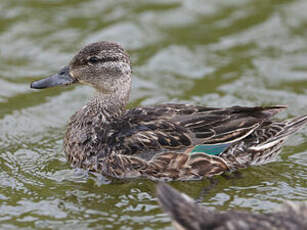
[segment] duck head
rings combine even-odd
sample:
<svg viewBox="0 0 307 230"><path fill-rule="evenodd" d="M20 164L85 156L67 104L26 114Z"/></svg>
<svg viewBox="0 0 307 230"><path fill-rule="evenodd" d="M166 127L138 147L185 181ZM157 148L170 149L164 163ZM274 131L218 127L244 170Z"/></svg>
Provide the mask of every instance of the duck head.
<svg viewBox="0 0 307 230"><path fill-rule="evenodd" d="M41 80L35 81L31 83L31 88L40 89L63 85L70 85L75 83L79 83L89 85L95 88L99 92L106 94L118 93L118 91L129 91L131 83L131 73L130 60L128 55L126 52L118 43L102 41L103 42L98 42L87 45L76 54L68 65L63 68L56 74Z"/></svg>

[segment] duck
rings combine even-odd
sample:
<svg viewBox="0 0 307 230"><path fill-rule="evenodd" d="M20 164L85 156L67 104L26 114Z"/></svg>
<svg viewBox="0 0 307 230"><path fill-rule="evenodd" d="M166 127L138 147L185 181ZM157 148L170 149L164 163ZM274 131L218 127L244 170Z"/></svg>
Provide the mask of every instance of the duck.
<svg viewBox="0 0 307 230"><path fill-rule="evenodd" d="M79 168L108 177L121 179L142 177L154 180L199 180L205 177L210 177L254 165L260 165L274 160L280 151L282 145L289 135L293 134L307 123L307 115L283 121L273 119L274 115L287 107L283 105L249 107L233 106L224 108L208 107L200 105L167 103L149 106L142 106L130 109L126 109L131 88L132 76L130 58L126 50L117 42L99 41L85 46L73 57L69 64L61 69L58 73L43 79L32 82L30 87L34 89L43 89L58 86L66 86L79 83L91 86L95 89L95 93L83 107L70 118L64 138L64 151L68 161L73 168Z"/></svg>
<svg viewBox="0 0 307 230"><path fill-rule="evenodd" d="M252 213L243 211L229 210L231 211L220 212L216 210L209 209L197 203L191 198L185 194L178 192L170 186L162 182L157 185L157 195L160 205L164 211L170 215L174 227L178 230L234 230L232 229L241 230L257 230L255 229L270 230L274 229L283 230L299 230L306 229L307 223L307 201L299 202L293 202L287 201L283 204L281 209L278 211L265 214Z"/></svg>

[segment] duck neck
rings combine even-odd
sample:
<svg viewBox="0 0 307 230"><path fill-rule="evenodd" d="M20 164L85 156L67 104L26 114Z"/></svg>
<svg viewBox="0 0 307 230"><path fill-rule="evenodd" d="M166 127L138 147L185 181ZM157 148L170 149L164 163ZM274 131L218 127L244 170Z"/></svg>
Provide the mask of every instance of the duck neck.
<svg viewBox="0 0 307 230"><path fill-rule="evenodd" d="M130 86L126 88L122 87L118 87L118 89L113 92L109 93L105 93L101 91L97 90L96 91L95 95L91 98L85 108L86 112L86 116L91 116L94 120L98 118L99 118L99 120L105 123L111 122L113 120L123 115L126 110L126 106L128 102L130 90Z"/></svg>

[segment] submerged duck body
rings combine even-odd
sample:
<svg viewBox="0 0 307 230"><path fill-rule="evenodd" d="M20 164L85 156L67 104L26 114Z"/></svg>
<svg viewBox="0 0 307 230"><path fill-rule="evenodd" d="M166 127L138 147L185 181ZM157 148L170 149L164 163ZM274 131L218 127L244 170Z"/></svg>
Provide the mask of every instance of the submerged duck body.
<svg viewBox="0 0 307 230"><path fill-rule="evenodd" d="M159 184L157 188L157 193L159 201L163 209L171 216L175 228L179 230L216 230L255 230L259 229L266 230L299 230L306 229L307 223L307 202L293 203L288 202L284 204L282 209L273 213L261 214L252 213L240 211L234 211L220 212L212 210L198 204L188 196L180 193L166 184Z"/></svg>
<svg viewBox="0 0 307 230"><path fill-rule="evenodd" d="M87 104L72 116L68 125L64 140L64 150L72 166L82 168L101 173L106 176L120 178L143 177L152 179L179 180L200 179L205 176L211 176L253 165L261 164L269 161L274 160L286 138L307 123L307 115L282 122L272 120L272 116L286 107L284 106L258 107L243 107L237 106L225 108L216 108L183 104L167 104L136 108L127 110L126 105L129 98L131 83L131 70L129 56L119 44L111 42L97 42L84 47L72 60L68 66L63 68L59 73L48 78L33 82L30 87L39 89L62 85L69 85L75 83L81 83L89 85L96 89L96 93Z"/></svg>

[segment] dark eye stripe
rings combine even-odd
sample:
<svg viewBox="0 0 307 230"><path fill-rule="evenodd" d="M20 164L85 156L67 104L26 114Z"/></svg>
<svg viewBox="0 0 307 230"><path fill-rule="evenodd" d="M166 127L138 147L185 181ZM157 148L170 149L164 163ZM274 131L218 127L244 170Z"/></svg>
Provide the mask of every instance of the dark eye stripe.
<svg viewBox="0 0 307 230"><path fill-rule="evenodd" d="M120 59L117 57L107 57L99 58L95 56L91 57L88 59L88 61L89 63L94 64L100 62L112 62L117 61Z"/></svg>

